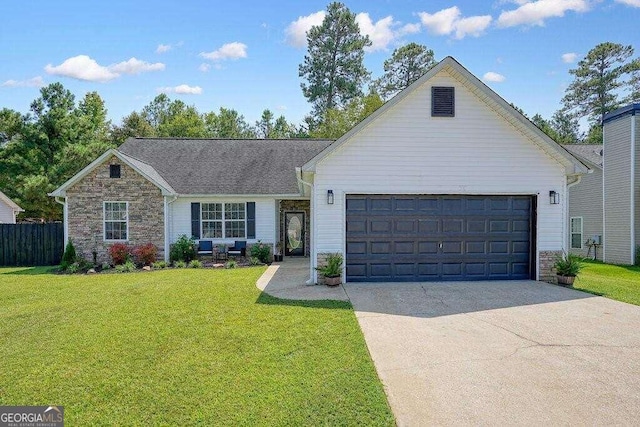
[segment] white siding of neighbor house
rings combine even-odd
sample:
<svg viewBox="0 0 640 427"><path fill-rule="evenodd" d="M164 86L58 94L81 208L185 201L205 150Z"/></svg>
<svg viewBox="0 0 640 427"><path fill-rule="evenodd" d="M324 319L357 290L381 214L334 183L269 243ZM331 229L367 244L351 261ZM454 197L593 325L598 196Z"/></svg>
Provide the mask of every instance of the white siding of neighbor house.
<svg viewBox="0 0 640 427"><path fill-rule="evenodd" d="M580 183L574 186L569 189L569 206L567 242L567 248L573 253L585 257L593 258L594 254L594 247L589 253L589 247L584 244L587 239L592 239L596 235L602 236L603 232L603 171L595 166L591 166L594 171L590 174L582 176ZM583 249L571 249L570 226L570 217L581 217L583 218ZM603 260L603 247L598 247L597 259Z"/></svg>
<svg viewBox="0 0 640 427"><path fill-rule="evenodd" d="M213 239L215 242L232 244L236 240L247 240L248 243L254 243L260 240L265 243L274 243L276 234L276 199L262 196L261 197L239 198L211 197L181 197L169 205L170 217L170 227L169 234L171 243L175 242L180 235L184 234L191 236L191 202L206 203L235 203L256 202L256 239Z"/></svg>
<svg viewBox="0 0 640 427"><path fill-rule="evenodd" d="M443 70L373 121L334 152L319 162L316 169L314 194L315 208L316 253L344 251L345 233L345 194L467 194L490 195L511 194L538 195L538 250L563 250L566 239L565 218L565 198L566 180L564 166L549 156L495 112L455 78ZM431 86L455 86L455 118L431 118ZM561 199L560 205L550 205L549 190L559 191ZM335 204L327 206L326 195L329 188L335 193Z"/></svg>
<svg viewBox="0 0 640 427"><path fill-rule="evenodd" d="M635 184L634 188L635 210L634 214L635 216L635 243L636 247L640 246L640 119L638 115L634 115L633 118L635 125Z"/></svg>
<svg viewBox="0 0 640 427"><path fill-rule="evenodd" d="M632 157L631 152L631 115L626 115L604 124L604 229L605 247L604 258L606 262L618 264L631 264L632 260L631 237L632 239L631 178Z"/></svg>
<svg viewBox="0 0 640 427"><path fill-rule="evenodd" d="M13 209L1 200L0 201L0 223L11 224L15 223L15 215Z"/></svg>

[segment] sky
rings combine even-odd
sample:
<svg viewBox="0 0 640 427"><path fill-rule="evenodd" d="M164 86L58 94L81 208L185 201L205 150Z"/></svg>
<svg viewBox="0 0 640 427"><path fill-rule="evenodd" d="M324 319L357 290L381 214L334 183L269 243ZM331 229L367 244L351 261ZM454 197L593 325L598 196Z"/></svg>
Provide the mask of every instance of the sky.
<svg viewBox="0 0 640 427"><path fill-rule="evenodd" d="M195 1L65 0L57 2L41 0L28 1L3 0L0 6L0 108L10 108L26 113L42 86L59 81L79 99L88 91L98 91L105 101L110 119L116 124L131 111L138 111L160 93L196 106L200 112L216 111L221 107L237 109L252 124L267 108L293 122L299 122L312 109L301 93L298 68L306 52L306 30L321 23L328 1ZM640 0L454 0L450 1L384 0L353 1L344 2L357 17L360 29L373 40L365 56L365 65L376 79L383 73L383 63L396 48L410 42L422 43L434 51L437 61L451 55L509 102L519 106L530 116L539 113L547 119L558 109L565 89L573 79L569 72L588 51L599 43L608 41L633 46L640 57Z"/></svg>

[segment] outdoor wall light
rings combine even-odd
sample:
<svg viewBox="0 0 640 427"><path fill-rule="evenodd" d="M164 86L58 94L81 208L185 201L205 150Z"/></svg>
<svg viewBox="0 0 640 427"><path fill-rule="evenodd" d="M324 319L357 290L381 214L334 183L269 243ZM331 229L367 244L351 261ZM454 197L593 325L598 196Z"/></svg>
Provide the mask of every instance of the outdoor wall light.
<svg viewBox="0 0 640 427"><path fill-rule="evenodd" d="M555 205L560 203L560 200L559 193L556 193L558 192L552 190L549 193L550 204Z"/></svg>
<svg viewBox="0 0 640 427"><path fill-rule="evenodd" d="M328 190L327 193L327 204L331 204L330 205L334 204L334 195L333 190Z"/></svg>

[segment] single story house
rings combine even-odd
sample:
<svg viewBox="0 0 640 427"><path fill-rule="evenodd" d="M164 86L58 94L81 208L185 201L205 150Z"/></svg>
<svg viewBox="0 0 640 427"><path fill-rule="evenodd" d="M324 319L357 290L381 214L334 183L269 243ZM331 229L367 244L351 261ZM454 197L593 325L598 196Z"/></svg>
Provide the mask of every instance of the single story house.
<svg viewBox="0 0 640 427"><path fill-rule="evenodd" d="M563 146L589 167L593 172L582 177L579 183L568 188L568 200L569 220L568 227L569 231L567 244L570 252L585 258L603 260L604 249L603 244L603 144L569 144Z"/></svg>
<svg viewBox="0 0 640 427"><path fill-rule="evenodd" d="M14 202L10 198L0 191L0 224L15 224L18 213L25 211Z"/></svg>
<svg viewBox="0 0 640 427"><path fill-rule="evenodd" d="M64 205L65 236L73 240L80 252L88 256L94 250L103 260L111 242L155 243L167 258L169 246L181 233L222 243L244 240L249 244L285 242L285 256L309 255L310 284L318 280L315 269L329 253L339 252L345 256L345 281L415 281L524 279L556 280L552 268L555 257L567 249L567 187L589 172L588 166L557 144L455 60L449 56L338 140L207 140L131 138L116 150L109 150L50 195Z"/></svg>

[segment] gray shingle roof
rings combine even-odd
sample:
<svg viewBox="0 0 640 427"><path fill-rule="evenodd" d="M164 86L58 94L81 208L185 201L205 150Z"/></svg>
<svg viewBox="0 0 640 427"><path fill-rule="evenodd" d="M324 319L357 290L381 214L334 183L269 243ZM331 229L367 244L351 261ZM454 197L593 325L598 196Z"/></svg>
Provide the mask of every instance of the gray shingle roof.
<svg viewBox="0 0 640 427"><path fill-rule="evenodd" d="M301 166L333 142L329 140L299 139L295 140L241 140L158 138L130 138L118 148L119 152L151 166L170 187L180 194L299 194L298 185L294 169Z"/></svg>
<svg viewBox="0 0 640 427"><path fill-rule="evenodd" d="M568 144L562 146L565 148L572 154L580 158L588 161L598 166L602 167L603 163L603 157L602 155L603 145L599 144Z"/></svg>

